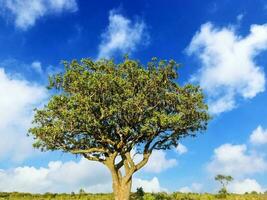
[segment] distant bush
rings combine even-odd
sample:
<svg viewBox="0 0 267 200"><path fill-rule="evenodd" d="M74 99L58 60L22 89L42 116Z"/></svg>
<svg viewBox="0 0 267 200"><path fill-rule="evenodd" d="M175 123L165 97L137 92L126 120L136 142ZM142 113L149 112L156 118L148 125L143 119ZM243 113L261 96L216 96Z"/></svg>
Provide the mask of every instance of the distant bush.
<svg viewBox="0 0 267 200"><path fill-rule="evenodd" d="M79 194L85 194L86 193L84 189L81 188L79 191Z"/></svg>
<svg viewBox="0 0 267 200"><path fill-rule="evenodd" d="M137 188L136 192L131 196L131 199L138 200L144 200L144 197L145 193L142 187L138 187L140 188Z"/></svg>

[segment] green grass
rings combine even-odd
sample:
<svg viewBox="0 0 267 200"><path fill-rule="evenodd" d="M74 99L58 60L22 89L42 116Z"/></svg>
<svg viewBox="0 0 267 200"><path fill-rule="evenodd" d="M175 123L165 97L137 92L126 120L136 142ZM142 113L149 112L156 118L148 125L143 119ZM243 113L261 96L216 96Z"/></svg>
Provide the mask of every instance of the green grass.
<svg viewBox="0 0 267 200"><path fill-rule="evenodd" d="M113 200L113 195L111 194L53 194L49 193L43 194L39 194L19 193L14 192L12 193L0 193L0 200L77 200ZM190 193L192 194L174 193L170 194L164 193L156 193L154 194L150 193L146 193L144 197L143 196L143 200L218 200L222 199L233 200L267 200L267 194L255 194L237 195L233 194L229 195L225 198L221 198L217 195L211 194L200 194ZM132 198L132 200L142 200L139 198L135 198L133 193Z"/></svg>

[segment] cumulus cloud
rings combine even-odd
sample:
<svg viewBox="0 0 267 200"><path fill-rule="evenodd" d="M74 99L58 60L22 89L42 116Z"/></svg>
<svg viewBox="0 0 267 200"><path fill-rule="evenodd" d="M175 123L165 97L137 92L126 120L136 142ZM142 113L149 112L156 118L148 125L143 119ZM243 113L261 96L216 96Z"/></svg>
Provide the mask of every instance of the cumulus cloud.
<svg viewBox="0 0 267 200"><path fill-rule="evenodd" d="M139 187L142 187L143 188L145 192L160 192L165 191L166 193L167 189L161 187L159 181L157 177L155 177L150 180L145 180L137 178L134 178L133 181L133 187L132 191L137 191L135 190Z"/></svg>
<svg viewBox="0 0 267 200"><path fill-rule="evenodd" d="M229 184L229 188L228 186L230 192L239 194L243 194L247 192L250 192L255 191L261 193L265 191L264 189L256 180L247 178L247 179L242 180L238 181L234 181L234 182Z"/></svg>
<svg viewBox="0 0 267 200"><path fill-rule="evenodd" d="M263 192L264 188L259 184L255 178L255 174L265 174L267 171L267 163L266 156L264 152L259 151L251 146L252 145L247 146L246 144L235 145L226 143L222 145L215 149L211 161L207 164L206 168L208 173L213 177L218 174L231 175L234 179L228 186L228 191L235 193L242 194L246 192L253 192L251 191ZM258 138L258 133L264 132L261 126L258 126L253 132L250 137L250 143L251 141L252 134ZM254 137L253 142L258 141Z"/></svg>
<svg viewBox="0 0 267 200"><path fill-rule="evenodd" d="M1 136L0 145L0 159L8 158L15 160L21 160L28 156L32 153L32 143L31 139L26 136L28 127L30 127L33 113L32 112L33 108L38 106L46 99L47 95L45 88L41 86L27 81L22 79L17 79L7 74L3 68L0 68L0 112L0 138Z"/></svg>
<svg viewBox="0 0 267 200"><path fill-rule="evenodd" d="M65 162L59 161L53 161L49 162L48 166L39 168L27 166L19 167L7 170L0 170L0 185L1 191L8 191L31 192L35 193L54 192L78 192L82 187L87 192L97 193L98 192L112 192L112 184L110 172L108 170L103 164L96 162L89 161L83 158L78 161L69 161ZM138 178L133 178L133 191L135 191L137 187L143 187L146 192L156 192L164 190L160 185L158 180L155 176L152 180L145 180Z"/></svg>
<svg viewBox="0 0 267 200"><path fill-rule="evenodd" d="M267 130L262 128L261 126L258 126L252 133L250 136L250 142L255 145L258 145L267 144Z"/></svg>
<svg viewBox="0 0 267 200"><path fill-rule="evenodd" d="M148 36L146 32L146 24L142 21L133 21L112 10L109 15L109 24L106 31L102 35L102 40L99 46L99 50L98 59L103 58L108 58L112 57L116 53L123 53L121 54L130 53L135 51L137 46L143 43L143 44L148 42Z"/></svg>
<svg viewBox="0 0 267 200"><path fill-rule="evenodd" d="M180 143L179 143L177 147L176 146L176 150L180 156L181 155L187 153L188 150L187 147Z"/></svg>
<svg viewBox="0 0 267 200"><path fill-rule="evenodd" d="M111 181L109 173L103 164L94 162L90 162L82 158L79 162L70 161L66 162L57 161L49 162L48 167L44 167L38 168L26 166L8 170L4 170L0 171L0 186L1 190L6 191L34 192L36 193L51 192L65 192L78 191L81 187L89 192L97 192L95 191L87 190L95 186L105 183L109 183L109 191L111 191L110 185Z"/></svg>
<svg viewBox="0 0 267 200"><path fill-rule="evenodd" d="M234 177L242 177L246 175L252 175L252 174L265 172L267 169L267 164L262 155L255 153L257 152L251 153L249 152L246 145L240 145L224 144L214 150L214 154L210 163L208 163L207 168L208 172L209 172L213 175L219 174L223 174L230 175Z"/></svg>
<svg viewBox="0 0 267 200"><path fill-rule="evenodd" d="M9 14L14 18L16 27L21 28L19 29L25 30L34 25L38 19L44 16L56 14L64 12L74 12L78 9L76 0L0 0L0 6L5 10L7 14Z"/></svg>
<svg viewBox="0 0 267 200"><path fill-rule="evenodd" d="M202 25L200 31L196 33L187 49L188 55L196 55L201 62L201 69L191 79L199 84L204 89L208 96L208 102L211 113L216 114L231 110L237 106L239 98L247 99L251 99L261 92L265 91L265 75L260 65L259 67L255 61L257 56L267 49L267 25L251 25L250 32L247 36L243 37L237 34L234 29L230 27L226 28L216 28L212 23L207 23Z"/></svg>

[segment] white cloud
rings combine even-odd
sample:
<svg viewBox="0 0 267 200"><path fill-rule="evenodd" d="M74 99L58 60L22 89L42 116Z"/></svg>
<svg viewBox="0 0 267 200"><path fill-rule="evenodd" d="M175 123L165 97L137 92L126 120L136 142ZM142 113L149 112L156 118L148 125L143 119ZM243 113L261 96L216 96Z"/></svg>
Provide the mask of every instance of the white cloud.
<svg viewBox="0 0 267 200"><path fill-rule="evenodd" d="M176 150L180 156L181 155L187 153L188 150L187 147L180 143L179 143L177 147L176 146Z"/></svg>
<svg viewBox="0 0 267 200"><path fill-rule="evenodd" d="M207 170L213 175L220 174L230 175L234 177L242 177L246 175L250 175L252 174L265 172L267 169L267 164L263 157L255 152L252 153L248 152L247 147L246 145L240 145L224 144L214 150L214 154L211 161L207 166Z"/></svg>
<svg viewBox="0 0 267 200"><path fill-rule="evenodd" d="M37 73L42 74L42 67L41 62L37 61L34 61L31 65L31 66Z"/></svg>
<svg viewBox="0 0 267 200"><path fill-rule="evenodd" d="M10 14L14 17L15 21L15 25L19 28L25 30L34 25L38 19L46 15L50 15L65 12L74 12L78 10L76 0L0 0L0 6L6 10L8 14Z"/></svg>
<svg viewBox="0 0 267 200"><path fill-rule="evenodd" d="M228 188L230 192L240 194L244 194L246 192L250 192L254 191L259 192L261 193L265 191L262 187L256 180L252 179L243 179L245 180L235 181L232 183L230 183Z"/></svg>
<svg viewBox="0 0 267 200"><path fill-rule="evenodd" d="M102 40L99 46L99 50L98 59L103 58L108 58L112 57L116 53L120 53L124 54L126 53L130 53L136 50L137 45L143 43L147 43L148 37L145 30L147 25L142 21L138 21L134 22L119 14L114 11L111 11L109 17L109 24L107 29L102 35Z"/></svg>
<svg viewBox="0 0 267 200"><path fill-rule="evenodd" d="M177 160L175 159L169 159L166 157L167 153L161 150L154 150L152 153L151 157L149 159L148 163L142 169L143 171L151 173L159 173L163 171L173 167L177 165ZM141 161L142 159L142 155L138 154L134 157L135 164Z"/></svg>
<svg viewBox="0 0 267 200"><path fill-rule="evenodd" d="M167 191L167 189L161 187L159 181L157 177L155 177L150 180L145 180L137 178L134 178L133 181L133 187L132 191L134 191L135 192L138 187L142 187L143 188L145 192L158 192Z"/></svg>
<svg viewBox="0 0 267 200"><path fill-rule="evenodd" d="M200 60L202 65L198 73L193 76L192 80L198 82L208 95L208 102L211 113L216 114L231 110L238 105L237 98L251 99L259 93L265 91L265 75L261 67L256 64L255 57L267 49L267 25L252 25L250 28L250 33L245 37L238 35L233 28L215 28L212 23L207 23L202 25L200 31L196 33L187 49L187 53L190 55L195 54Z"/></svg>
<svg viewBox="0 0 267 200"><path fill-rule="evenodd" d="M86 159L82 159L78 162L70 161L64 163L60 161L50 162L47 167L43 167L39 168L31 167L26 166L8 170L4 170L0 171L0 185L1 191L9 191L32 192L38 193L51 192L69 192L73 191L77 192L81 188L82 188L89 192L98 192L89 189L96 189L98 184L102 186L106 183L110 184L107 191L111 191L111 182L110 175L108 171L105 166L99 163L87 161ZM107 189L105 186L104 189Z"/></svg>
<svg viewBox="0 0 267 200"><path fill-rule="evenodd" d="M62 12L64 10L73 11L77 11L78 7L77 9L77 4L76 0L50 0L49 3L50 8L57 12Z"/></svg>
<svg viewBox="0 0 267 200"><path fill-rule="evenodd" d="M267 132L266 128L265 130L260 126L258 126L252 133L250 136L250 142L255 145L258 145L267 144Z"/></svg>
<svg viewBox="0 0 267 200"><path fill-rule="evenodd" d="M78 192L82 187L87 192L97 193L98 192L112 192L112 182L110 173L106 167L101 163L89 161L83 158L78 161L69 161L65 162L57 161L49 162L48 166L40 168L25 166L7 170L0 170L0 187L1 191L8 191L31 192L35 193L54 192L72 192L70 191ZM145 191L150 192L156 192L166 190L160 186L158 179L155 177L150 180L145 180L138 178L133 178L133 184L132 191L135 191L137 187L142 186Z"/></svg>
<svg viewBox="0 0 267 200"><path fill-rule="evenodd" d="M31 83L27 82L26 80L13 78L5 73L4 69L0 68L0 122L0 138L1 136L0 145L0 159L7 158L15 160L21 160L28 156L32 153L32 140L26 136L28 127L30 127L33 113L32 109L38 106L44 101L47 96L46 92L45 87Z"/></svg>
<svg viewBox="0 0 267 200"><path fill-rule="evenodd" d="M201 192L202 188L203 190L203 185L199 183L192 183L191 186L186 186L182 187L179 189L177 190L180 192L186 193L193 192L197 192L197 193Z"/></svg>

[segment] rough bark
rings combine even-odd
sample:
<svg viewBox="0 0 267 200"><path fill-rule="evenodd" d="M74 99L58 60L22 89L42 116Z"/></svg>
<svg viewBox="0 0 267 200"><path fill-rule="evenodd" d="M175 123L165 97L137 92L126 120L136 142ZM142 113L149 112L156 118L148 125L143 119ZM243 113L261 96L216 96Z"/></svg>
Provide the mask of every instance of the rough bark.
<svg viewBox="0 0 267 200"><path fill-rule="evenodd" d="M111 173L112 177L112 183L114 195L115 200L129 200L130 198L132 183L132 177L134 173L144 166L147 162L151 154L151 152L147 152L143 154L143 159L137 164L136 165L131 157L130 152L124 153L126 154L121 155L122 160L119 163L115 164L115 160L117 156L117 153L110 155L109 159L104 162L104 163L109 169ZM123 176L120 170L122 166L123 168L124 166L125 173Z"/></svg>
<svg viewBox="0 0 267 200"><path fill-rule="evenodd" d="M132 182L132 178L131 177L128 181L124 181L123 179L118 181L113 179L113 186L114 196L115 200L128 200L130 199L130 195Z"/></svg>

